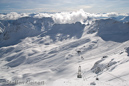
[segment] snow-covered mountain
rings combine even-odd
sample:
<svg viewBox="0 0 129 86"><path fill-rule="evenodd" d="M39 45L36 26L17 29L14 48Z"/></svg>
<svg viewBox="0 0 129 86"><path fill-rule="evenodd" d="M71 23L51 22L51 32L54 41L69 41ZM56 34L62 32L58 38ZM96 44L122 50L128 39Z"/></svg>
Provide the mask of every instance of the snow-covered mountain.
<svg viewBox="0 0 129 86"><path fill-rule="evenodd" d="M66 12L49 14L45 13L31 14L20 14L16 13L4 14L0 14L0 64L0 86L37 86L41 85L48 86L91 86L93 85L98 86L128 86L129 84L128 82L129 78L128 70L129 60L129 28L128 15L126 14L111 13L101 14L91 14L82 10L75 12ZM81 70L82 78L77 78L78 68L81 65Z"/></svg>
<svg viewBox="0 0 129 86"><path fill-rule="evenodd" d="M28 37L36 36L42 33L43 33L48 30L51 29L51 28L54 23L52 19L53 18L43 18L39 19L30 17L25 17L15 20L1 20L0 23L1 21L0 28L1 26L1 31L0 40L1 46L6 46L18 43L20 40L25 38Z"/></svg>
<svg viewBox="0 0 129 86"><path fill-rule="evenodd" d="M123 22L129 22L129 16L127 16L122 19L120 20Z"/></svg>

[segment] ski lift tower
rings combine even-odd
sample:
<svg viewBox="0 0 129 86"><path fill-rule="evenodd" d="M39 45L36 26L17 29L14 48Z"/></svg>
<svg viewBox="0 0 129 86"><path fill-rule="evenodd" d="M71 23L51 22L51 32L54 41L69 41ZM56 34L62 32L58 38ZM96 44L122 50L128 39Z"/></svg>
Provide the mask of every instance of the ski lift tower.
<svg viewBox="0 0 129 86"><path fill-rule="evenodd" d="M81 71L81 66L79 66L78 69L78 73L77 78L82 78Z"/></svg>

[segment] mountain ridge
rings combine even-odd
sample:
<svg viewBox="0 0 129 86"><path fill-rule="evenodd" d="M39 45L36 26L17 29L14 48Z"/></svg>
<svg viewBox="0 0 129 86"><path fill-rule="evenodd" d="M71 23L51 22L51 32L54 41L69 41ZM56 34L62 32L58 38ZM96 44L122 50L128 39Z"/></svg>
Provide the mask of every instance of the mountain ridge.
<svg viewBox="0 0 129 86"><path fill-rule="evenodd" d="M77 21L65 22L67 21L61 22L59 17L58 23L54 19L50 17L36 18L30 17L26 17L14 20L0 20L0 32L1 30L0 39L0 68L1 70L0 75L0 79L6 82L7 80L12 81L18 80L21 81L28 81L26 80L35 81L44 81L46 86L58 86L62 85L67 86L71 86L80 85L85 86L85 85L89 86L93 85L100 86L98 85L107 86L117 86L115 85L124 86L122 85L129 86L128 81L129 79L128 72L129 56L128 58L129 51L128 47L129 41L129 26L128 22L124 22L116 20L112 18L90 18L84 17L79 13L82 19L77 19ZM78 79L77 77L78 67L81 66L81 70L82 78ZM15 83L17 84L10 84L10 86L32 86L27 84L21 84ZM8 85L3 82L0 85L5 86ZM76 15L75 19L79 17ZM82 53L78 54L78 52L79 51ZM97 77L100 80L96 80Z"/></svg>

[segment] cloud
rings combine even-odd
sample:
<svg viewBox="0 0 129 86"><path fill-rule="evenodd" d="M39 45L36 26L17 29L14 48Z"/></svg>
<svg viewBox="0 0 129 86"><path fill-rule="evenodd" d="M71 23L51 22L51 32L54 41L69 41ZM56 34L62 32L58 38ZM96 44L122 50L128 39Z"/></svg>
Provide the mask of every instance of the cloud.
<svg viewBox="0 0 129 86"><path fill-rule="evenodd" d="M11 12L7 14L6 15L0 14L0 20L13 20L23 17L30 16L26 13L23 13L19 14L15 12Z"/></svg>
<svg viewBox="0 0 129 86"><path fill-rule="evenodd" d="M0 20L14 20L19 18L28 16L32 17L37 18L47 17L51 17L54 21L55 23L60 24L72 23L79 22L84 23L84 21L90 18L92 19L107 18L113 17L124 16L129 16L128 14L122 14L114 12L108 13L98 13L100 14L96 13L90 13L86 12L82 9L79 9L81 10L70 12L65 12L49 13L34 13L33 16L32 15L32 13L19 13L13 12L6 14L0 14ZM42 10L42 8L37 8L37 10ZM29 9L27 10L31 10L33 9Z"/></svg>
<svg viewBox="0 0 129 86"><path fill-rule="evenodd" d="M122 14L114 12L108 13L103 13L105 14L101 13L97 14L98 13L88 13L83 10L83 9L79 9L81 10L70 12L63 12L51 14L45 13L40 13L34 16L34 17L38 18L47 17L52 17L55 23L60 24L70 23L81 22L83 23L83 21L90 17L91 18L103 18L101 17L107 18L121 16L129 16L126 14Z"/></svg>

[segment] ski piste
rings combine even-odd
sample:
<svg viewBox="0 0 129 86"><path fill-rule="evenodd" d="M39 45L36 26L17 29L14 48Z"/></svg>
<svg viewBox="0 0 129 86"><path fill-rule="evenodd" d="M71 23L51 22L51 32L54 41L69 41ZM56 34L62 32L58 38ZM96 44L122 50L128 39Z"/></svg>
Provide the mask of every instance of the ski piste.
<svg viewBox="0 0 129 86"><path fill-rule="evenodd" d="M129 62L129 32L128 15L122 14L117 14L117 16L111 16L111 13L99 14L92 14L82 11L84 10L80 10L76 12L72 12L49 14L50 13L45 14L41 13L36 14L26 14L26 16L22 16L20 13L16 13L0 14L0 81L0 85L7 86L7 81L11 83L10 86L33 86L31 85L37 86L36 82L40 84L41 83L47 86L87 86L128 86L129 75L128 72L129 66L128 68ZM16 84L20 82L23 84ZM80 78L78 78L78 73L79 75Z"/></svg>

